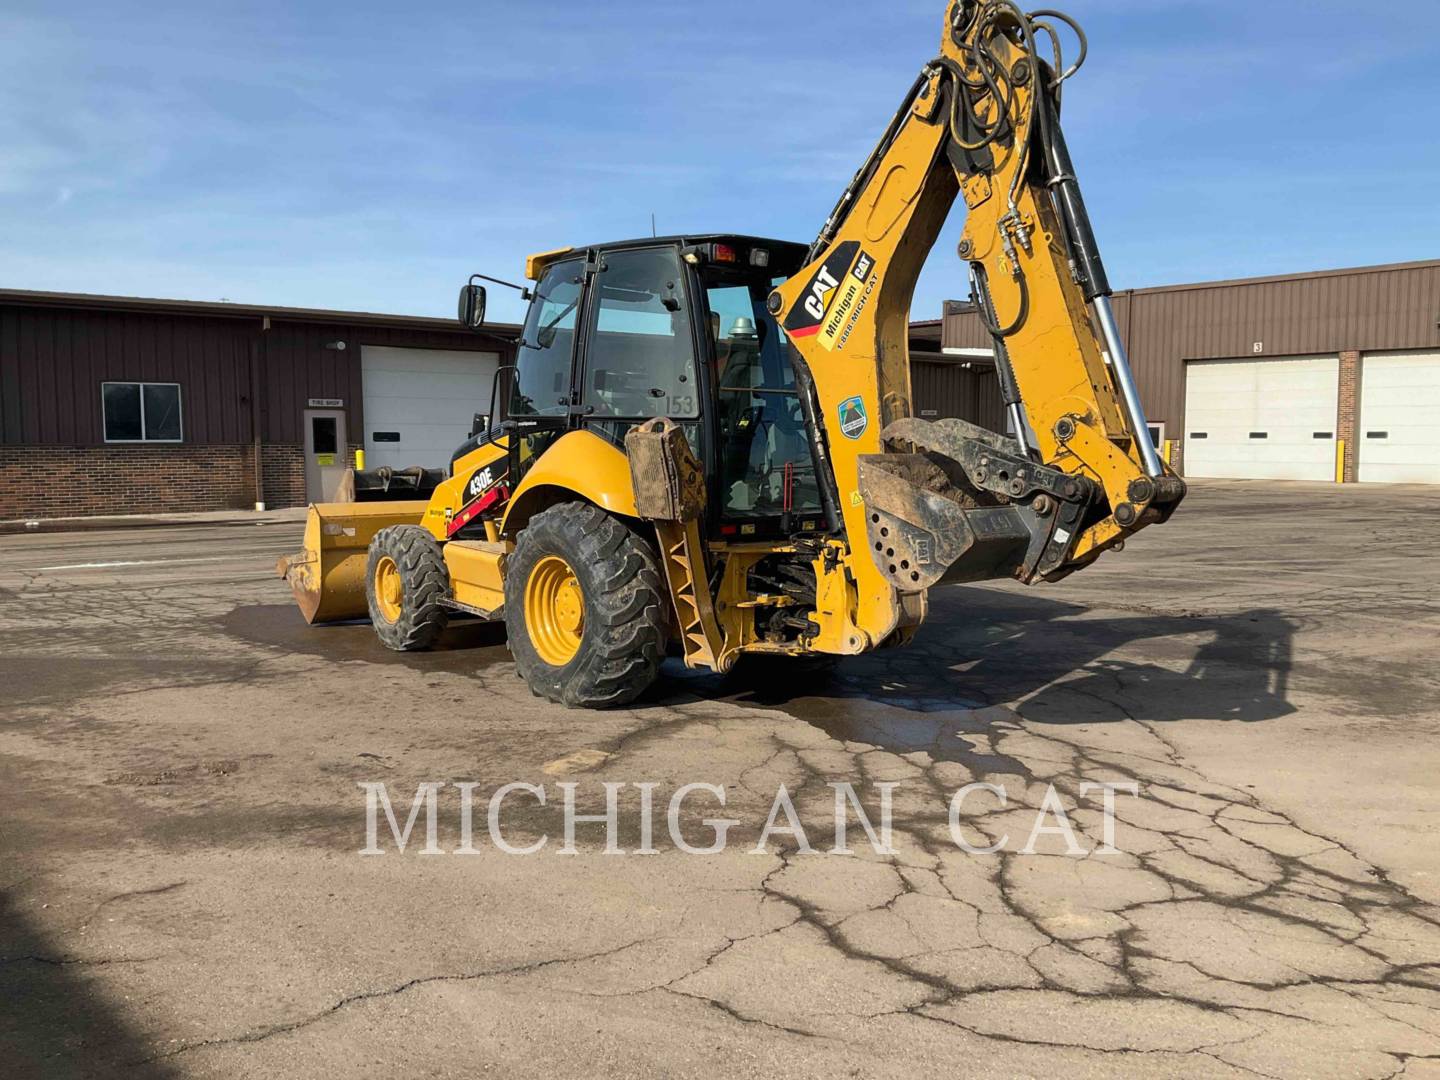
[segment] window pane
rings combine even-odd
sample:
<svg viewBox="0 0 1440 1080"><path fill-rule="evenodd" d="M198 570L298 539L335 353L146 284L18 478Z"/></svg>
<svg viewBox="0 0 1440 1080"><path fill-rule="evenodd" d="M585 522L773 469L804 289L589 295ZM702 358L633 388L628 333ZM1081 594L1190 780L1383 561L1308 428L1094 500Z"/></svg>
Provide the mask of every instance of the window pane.
<svg viewBox="0 0 1440 1080"><path fill-rule="evenodd" d="M312 445L313 453L320 455L334 455L338 453L338 445L337 422L334 417L313 417L312 422Z"/></svg>
<svg viewBox="0 0 1440 1080"><path fill-rule="evenodd" d="M109 441L140 440L142 436L140 398L140 384L106 384L102 388L105 439Z"/></svg>
<svg viewBox="0 0 1440 1080"><path fill-rule="evenodd" d="M179 441L181 437L180 394L179 387L175 385L144 385L144 434L147 441Z"/></svg>
<svg viewBox="0 0 1440 1080"><path fill-rule="evenodd" d="M517 359L518 374L514 381L510 416L568 416L572 353L581 291L582 259L556 264L545 273L536 289L536 299L531 305Z"/></svg>
<svg viewBox="0 0 1440 1080"><path fill-rule="evenodd" d="M595 334L589 347L585 403L594 406L594 416L638 418L667 417L679 419L698 417L692 328L685 300L684 280L677 252L668 248L616 253L606 256L604 268L595 277L599 300Z"/></svg>
<svg viewBox="0 0 1440 1080"><path fill-rule="evenodd" d="M725 518L775 517L786 512L817 514L821 508L819 484L795 378L789 342L767 310L766 299L776 282L749 272L707 267L706 298L717 364L721 489Z"/></svg>

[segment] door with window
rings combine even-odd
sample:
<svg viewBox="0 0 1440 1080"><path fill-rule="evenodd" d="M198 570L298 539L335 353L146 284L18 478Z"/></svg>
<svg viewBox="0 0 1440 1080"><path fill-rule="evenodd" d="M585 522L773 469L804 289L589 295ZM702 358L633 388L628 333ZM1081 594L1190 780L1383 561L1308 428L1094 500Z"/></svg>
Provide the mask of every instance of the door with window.
<svg viewBox="0 0 1440 1080"><path fill-rule="evenodd" d="M594 297L581 397L584 414L589 421L622 422L624 427L661 417L692 424L700 418L695 339L678 252L673 246L606 253L596 272L593 285Z"/></svg>
<svg viewBox="0 0 1440 1080"><path fill-rule="evenodd" d="M686 273L675 246L666 246L605 253L591 278L591 296L587 305L585 359L579 387L580 411L587 427L620 447L630 429L655 418L667 418L679 424L698 459L705 460L706 450L700 427L701 389L697 375L697 339L687 292Z"/></svg>
<svg viewBox="0 0 1440 1080"><path fill-rule="evenodd" d="M767 309L766 298L779 281L756 269L710 265L701 272L714 357L718 423L718 505L721 536L772 537L815 531L823 526L819 479L793 364L792 346Z"/></svg>
<svg viewBox="0 0 1440 1080"><path fill-rule="evenodd" d="M307 500L312 503L334 501L348 466L345 412L333 410L306 410L304 414L304 433L305 475Z"/></svg>

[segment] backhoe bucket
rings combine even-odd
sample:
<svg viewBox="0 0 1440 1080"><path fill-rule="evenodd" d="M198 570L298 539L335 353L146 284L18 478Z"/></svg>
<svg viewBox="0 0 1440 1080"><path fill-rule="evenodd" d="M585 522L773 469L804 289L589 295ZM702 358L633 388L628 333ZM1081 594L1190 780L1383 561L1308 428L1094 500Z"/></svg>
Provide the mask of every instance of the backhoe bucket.
<svg viewBox="0 0 1440 1080"><path fill-rule="evenodd" d="M404 501L380 503L340 503L311 505L308 514L302 552L279 559L276 570L288 583L308 624L320 624L367 618L366 568L369 545L377 533L390 526L420 524L425 513L426 503Z"/></svg>
<svg viewBox="0 0 1440 1080"><path fill-rule="evenodd" d="M860 457L860 493L867 508L870 552L881 572L900 593L918 593L940 584L1014 578L1028 584L1062 571L1095 494L1089 481L1034 463L1020 443L959 420L925 421L907 418L891 425L884 434L888 453Z"/></svg>

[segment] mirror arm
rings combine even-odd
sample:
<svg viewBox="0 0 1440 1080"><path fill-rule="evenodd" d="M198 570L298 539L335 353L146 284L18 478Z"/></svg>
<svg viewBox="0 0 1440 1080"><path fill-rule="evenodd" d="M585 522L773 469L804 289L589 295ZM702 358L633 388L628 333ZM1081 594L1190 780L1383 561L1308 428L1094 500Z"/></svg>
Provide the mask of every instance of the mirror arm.
<svg viewBox="0 0 1440 1080"><path fill-rule="evenodd" d="M470 284L474 284L477 279L494 283L520 292L522 300L528 301L534 297L532 291L527 287L482 274L477 273L470 276Z"/></svg>

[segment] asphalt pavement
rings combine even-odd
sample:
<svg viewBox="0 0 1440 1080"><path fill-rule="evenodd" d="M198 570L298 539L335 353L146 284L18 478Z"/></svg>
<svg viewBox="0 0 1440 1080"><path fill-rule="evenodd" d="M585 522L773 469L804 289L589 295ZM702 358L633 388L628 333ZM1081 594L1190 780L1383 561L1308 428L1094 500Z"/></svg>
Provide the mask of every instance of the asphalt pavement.
<svg viewBox="0 0 1440 1080"><path fill-rule="evenodd" d="M721 680L668 665L660 686L632 709L571 713L537 700L515 676L499 627L460 623L432 654L386 654L367 625L306 628L272 567L300 542L296 520L0 536L0 1077L653 1076L1157 1076L1378 1077L1440 1075L1440 571L1433 555L1440 489L1202 482L1175 520L1060 586L942 589L916 645L817 670L754 663ZM878 836L888 791L892 844L877 852L840 784L849 784ZM578 815L605 817L610 783L615 822L579 821L566 854L566 784ZM422 790L406 849L399 852L377 785L402 831ZM834 853L836 797L846 808L848 855ZM435 843L430 846L423 784L435 785ZM691 853L715 843L718 819L733 820L721 852Z"/></svg>

